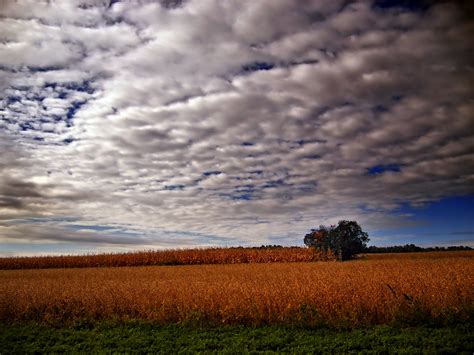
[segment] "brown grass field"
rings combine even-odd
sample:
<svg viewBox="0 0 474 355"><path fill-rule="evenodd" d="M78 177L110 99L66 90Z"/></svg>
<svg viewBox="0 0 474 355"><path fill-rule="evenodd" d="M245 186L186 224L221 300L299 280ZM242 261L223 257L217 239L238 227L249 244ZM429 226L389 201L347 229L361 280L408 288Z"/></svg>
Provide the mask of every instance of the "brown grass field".
<svg viewBox="0 0 474 355"><path fill-rule="evenodd" d="M362 326L398 322L413 323L430 320L452 320L472 322L474 295L474 251L456 252L371 255L367 258L346 262L255 263L224 265L160 266L44 269L0 271L0 322L37 321L52 324L67 324L79 321L88 321L141 319L164 324L174 323L223 324L286 324L348 326Z"/></svg>
<svg viewBox="0 0 474 355"><path fill-rule="evenodd" d="M101 267L142 266L169 265L186 265L219 264L261 263L280 262L307 262L327 259L332 257L324 257L314 249L297 247L259 248L251 248L236 247L230 248L184 249L145 251L122 253L108 253L75 256L71 255L57 256L15 257L0 258L0 269L32 269L55 268Z"/></svg>
<svg viewBox="0 0 474 355"><path fill-rule="evenodd" d="M126 253L109 253L81 255L46 256L24 257L0 257L0 270L17 269L73 268L96 267L154 266L161 265L189 265L222 264L263 263L284 262L288 263L295 262L307 262L335 260L331 255L323 255L312 248L296 247L269 247L251 248L236 247L230 248L184 249L180 249L130 252ZM459 255L470 255L468 251L446 251L442 252L427 252L387 254L368 254L361 257L372 260L382 260L395 258L400 259L439 258L448 258Z"/></svg>

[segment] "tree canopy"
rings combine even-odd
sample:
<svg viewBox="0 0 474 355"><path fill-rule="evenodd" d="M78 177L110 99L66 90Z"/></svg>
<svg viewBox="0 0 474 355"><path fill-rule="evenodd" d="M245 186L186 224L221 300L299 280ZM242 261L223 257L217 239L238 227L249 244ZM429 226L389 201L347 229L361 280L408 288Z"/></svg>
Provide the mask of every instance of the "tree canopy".
<svg viewBox="0 0 474 355"><path fill-rule="evenodd" d="M331 253L336 256L339 260L346 260L350 259L355 255L363 251L364 251L369 240L368 234L362 230L361 226L356 221L351 221L341 220L336 227L336 225L326 226L322 225L317 229L312 229L310 233L306 234L304 238L304 244L310 247L314 247L325 254Z"/></svg>

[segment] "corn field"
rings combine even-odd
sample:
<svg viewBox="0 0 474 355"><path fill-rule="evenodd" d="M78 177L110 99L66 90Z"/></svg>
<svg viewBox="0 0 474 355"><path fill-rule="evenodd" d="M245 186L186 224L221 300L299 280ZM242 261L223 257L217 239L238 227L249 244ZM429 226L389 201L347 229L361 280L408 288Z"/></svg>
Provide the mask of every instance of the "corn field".
<svg viewBox="0 0 474 355"><path fill-rule="evenodd" d="M71 255L57 256L23 257L14 257L0 258L0 269L36 269L51 268L98 267L141 266L170 265L228 264L283 262L306 262L331 259L331 255L325 256L311 248L289 247L246 248L238 247L234 248L180 249L157 251L147 251L123 253L97 254L75 256Z"/></svg>
<svg viewBox="0 0 474 355"><path fill-rule="evenodd" d="M312 248L290 247L271 247L249 248L237 247L233 248L180 249L154 251L145 251L122 253L109 253L82 255L45 256L23 257L6 257L0 258L0 270L17 269L73 268L98 267L150 266L165 265L192 265L215 264L238 264L245 263L302 262L325 261L336 259L329 253L325 255ZM371 260L402 259L448 258L456 256L474 255L474 252L464 251L446 251L442 252L432 252L369 254L362 256L362 258Z"/></svg>
<svg viewBox="0 0 474 355"><path fill-rule="evenodd" d="M52 324L67 324L80 321L88 321L141 319L162 324L243 324L250 325L273 324L349 326L363 326L401 321L406 323L429 320L452 319L471 321L474 297L474 253L464 252L449 257L387 258L380 260L369 259L346 262L280 263L182 266L160 266L105 268L18 270L0 270L0 322L36 321Z"/></svg>

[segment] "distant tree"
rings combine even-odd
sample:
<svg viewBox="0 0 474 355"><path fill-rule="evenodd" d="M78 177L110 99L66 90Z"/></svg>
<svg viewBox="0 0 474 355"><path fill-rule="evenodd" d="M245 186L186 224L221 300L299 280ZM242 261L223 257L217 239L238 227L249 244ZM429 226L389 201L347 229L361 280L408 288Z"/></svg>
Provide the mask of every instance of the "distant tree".
<svg viewBox="0 0 474 355"><path fill-rule="evenodd" d="M319 229L312 229L304 238L304 244L310 247L313 247L320 251L326 255L330 252L340 260L346 260L350 259L355 255L364 251L369 240L368 234L364 232L358 223L354 221L341 220L338 225L324 226L320 226Z"/></svg>

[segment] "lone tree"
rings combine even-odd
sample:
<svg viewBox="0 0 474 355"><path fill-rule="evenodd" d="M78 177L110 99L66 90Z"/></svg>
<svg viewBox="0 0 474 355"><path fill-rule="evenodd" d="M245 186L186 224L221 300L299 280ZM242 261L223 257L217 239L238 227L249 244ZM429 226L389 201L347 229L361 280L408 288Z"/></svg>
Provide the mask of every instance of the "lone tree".
<svg viewBox="0 0 474 355"><path fill-rule="evenodd" d="M326 255L330 252L340 260L346 260L350 259L355 255L363 251L364 251L369 240L368 234L364 232L358 223L354 221L349 221L343 220L338 222L338 226L332 225L328 227L323 225L318 228L320 229L312 229L310 233L306 234L304 238L304 244L310 247L314 247Z"/></svg>

